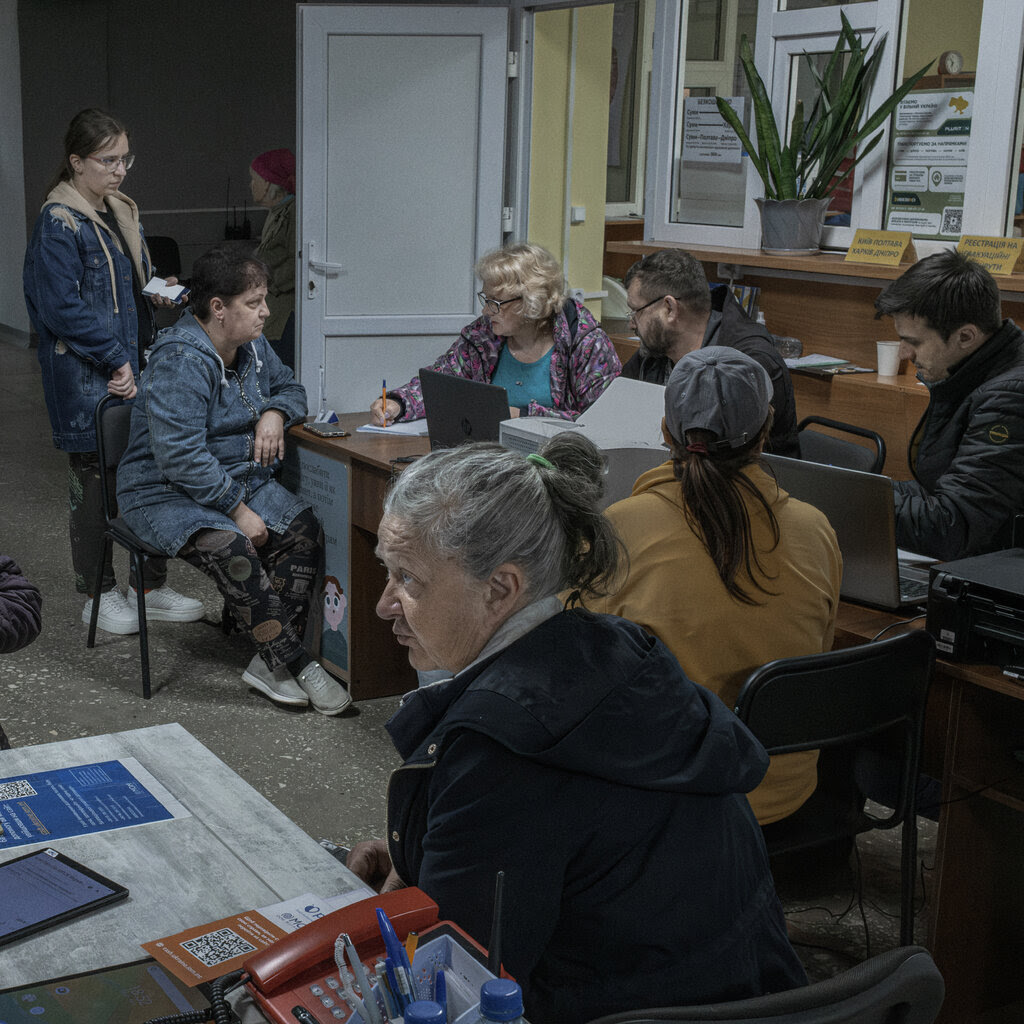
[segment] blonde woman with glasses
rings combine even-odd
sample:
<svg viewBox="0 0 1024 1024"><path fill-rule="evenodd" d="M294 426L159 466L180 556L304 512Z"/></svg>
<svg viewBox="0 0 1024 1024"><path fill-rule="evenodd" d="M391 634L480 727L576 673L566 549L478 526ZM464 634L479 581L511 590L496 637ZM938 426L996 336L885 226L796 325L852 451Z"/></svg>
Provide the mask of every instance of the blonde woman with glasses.
<svg viewBox="0 0 1024 1024"><path fill-rule="evenodd" d="M621 365L612 343L589 310L569 295L561 267L550 251L530 243L517 243L485 254L474 269L483 286L478 294L483 314L463 329L458 340L431 367L437 371L506 387L511 415L553 416L572 420L589 407L620 372ZM419 377L389 392L372 403L370 412L376 425L423 418L425 413Z"/></svg>
<svg viewBox="0 0 1024 1024"><path fill-rule="evenodd" d="M27 309L38 338L38 355L54 444L69 455L70 535L76 590L89 594L103 547L104 522L94 414L97 402L108 393L127 401L134 398L144 353L154 338L155 321L151 304L170 305L169 300L144 297L142 290L154 274L135 204L120 188L134 161L127 128L115 117L99 109L84 109L73 118L64 137L64 160L49 187L25 256L23 279ZM143 584L147 588L146 618L187 623L203 617L203 603L177 593L166 585L166 560L147 560ZM98 626L116 635L138 632L137 601L118 590L109 551L101 585ZM92 594L82 611L82 622L90 623Z"/></svg>

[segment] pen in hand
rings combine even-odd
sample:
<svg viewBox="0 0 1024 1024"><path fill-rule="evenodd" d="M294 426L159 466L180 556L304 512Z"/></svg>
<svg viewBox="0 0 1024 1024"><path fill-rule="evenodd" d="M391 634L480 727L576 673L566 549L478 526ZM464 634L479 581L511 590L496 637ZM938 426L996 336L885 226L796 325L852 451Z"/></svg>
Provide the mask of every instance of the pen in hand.
<svg viewBox="0 0 1024 1024"><path fill-rule="evenodd" d="M388 427L387 405L387 394L386 379L382 379L382 395L381 397L382 405L381 409L382 423L383 427Z"/></svg>

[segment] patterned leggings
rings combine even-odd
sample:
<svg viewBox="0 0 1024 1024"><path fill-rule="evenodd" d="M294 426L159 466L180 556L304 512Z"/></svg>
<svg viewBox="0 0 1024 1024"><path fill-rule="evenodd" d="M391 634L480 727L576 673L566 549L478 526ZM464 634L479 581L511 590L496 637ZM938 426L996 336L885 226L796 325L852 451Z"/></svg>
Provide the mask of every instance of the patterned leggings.
<svg viewBox="0 0 1024 1024"><path fill-rule="evenodd" d="M306 509L295 518L282 535L270 530L267 542L258 549L242 534L229 530L203 529L194 534L178 553L179 557L193 565L212 578L225 600L227 609L239 629L250 637L268 667L273 668L291 661L302 653L305 626L319 568L323 541L322 529L312 510Z"/></svg>

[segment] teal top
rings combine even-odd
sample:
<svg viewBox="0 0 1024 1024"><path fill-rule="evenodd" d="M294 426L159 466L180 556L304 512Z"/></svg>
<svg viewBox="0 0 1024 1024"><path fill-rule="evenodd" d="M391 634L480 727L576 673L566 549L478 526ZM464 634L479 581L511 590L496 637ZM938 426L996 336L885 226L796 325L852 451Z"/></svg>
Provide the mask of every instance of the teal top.
<svg viewBox="0 0 1024 1024"><path fill-rule="evenodd" d="M551 407L553 403L551 387L551 362L554 348L550 349L542 358L532 363L522 363L512 355L507 346L503 344L491 383L506 388L509 406L519 408L522 414L527 415L531 400L544 407Z"/></svg>

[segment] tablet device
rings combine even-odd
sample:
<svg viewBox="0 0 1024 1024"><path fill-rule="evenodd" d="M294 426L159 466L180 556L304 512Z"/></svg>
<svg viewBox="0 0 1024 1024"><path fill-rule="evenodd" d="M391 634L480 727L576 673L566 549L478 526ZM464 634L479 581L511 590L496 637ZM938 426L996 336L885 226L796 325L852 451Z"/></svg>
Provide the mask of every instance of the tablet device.
<svg viewBox="0 0 1024 1024"><path fill-rule="evenodd" d="M126 898L129 894L128 889L102 876L52 848L44 848L0 864L0 933L0 947L88 912Z"/></svg>

